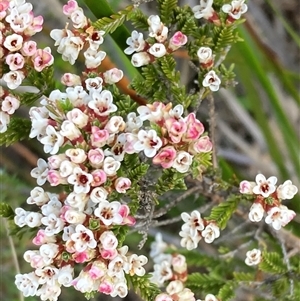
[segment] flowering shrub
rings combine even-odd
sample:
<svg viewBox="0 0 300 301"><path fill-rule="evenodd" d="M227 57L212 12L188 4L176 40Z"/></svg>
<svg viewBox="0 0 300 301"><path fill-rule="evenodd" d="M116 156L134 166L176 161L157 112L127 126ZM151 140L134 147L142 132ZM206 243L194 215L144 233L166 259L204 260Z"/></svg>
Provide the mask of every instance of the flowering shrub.
<svg viewBox="0 0 300 301"><path fill-rule="evenodd" d="M55 62L49 46L41 50L31 37L42 30L43 17L34 15L32 5L24 0L5 0L0 2L0 58L2 63L0 129L2 143L9 144L27 138L35 139L42 145L46 160L40 158L31 173L37 184L26 201L29 206L12 209L7 203L1 203L1 216L14 221L15 234L21 235L28 228L32 229L34 247L24 253L24 260L30 264L32 272L16 275L15 284L25 297L36 296L41 300L58 301L62 287L71 287L84 294L87 299L98 293L125 298L132 287L144 300L155 301L216 301L230 300L240 285L254 285L256 270L246 267L258 265L259 272L283 274L290 283L290 301L299 290L293 280L300 276L284 254L284 265L278 252L269 252L267 246L260 243L257 232L252 235L257 239L256 248L249 250L252 239L240 248L246 248L243 271L235 271L231 260L237 251L221 250L218 257L205 255L195 251L202 240L208 245L222 238L222 234L236 211L249 223L259 223L259 231L274 232L290 223L297 214L281 202L293 198L299 190L289 179L277 187L277 177L257 174L255 181L227 182L218 177L212 123L209 132L196 114L201 101L206 98L213 100L212 93L233 84L234 74L222 64L232 44L239 41L236 30L248 8L244 0L224 1L200 0L200 5L179 7L176 0L158 0L159 14L147 16L139 9L139 5L130 6L110 17L106 16L94 22L88 18L75 0L70 0L61 8L68 21L64 29L53 29L50 33L57 51L65 61L73 65L80 59L85 67L81 74L65 73L61 78L62 89L57 89L53 77ZM180 247L167 244L160 233L156 234L149 256L145 252L135 253L125 241L133 230L142 234L139 250L145 245L150 228L165 223L158 218L166 217L171 209L198 190L187 186L195 180L203 196L211 196L212 192L223 191L222 198L214 200L209 213L196 203L193 210L181 212L182 226L178 233ZM138 28L124 38L127 46L123 50L139 74L131 82L131 90L118 88L124 77L123 71L115 67L104 71L100 66L109 58L103 47L107 35L124 28L124 20L130 20ZM190 94L180 81L180 73L176 71L176 54L180 49L186 52L197 73L197 90ZM21 104L29 106L29 120L13 116ZM180 190L189 192L165 204L162 199L169 193ZM240 211L240 207L249 212L248 219ZM222 274L220 268L228 271L227 275ZM203 187L210 180L209 187ZM265 216L265 223L260 223Z"/></svg>

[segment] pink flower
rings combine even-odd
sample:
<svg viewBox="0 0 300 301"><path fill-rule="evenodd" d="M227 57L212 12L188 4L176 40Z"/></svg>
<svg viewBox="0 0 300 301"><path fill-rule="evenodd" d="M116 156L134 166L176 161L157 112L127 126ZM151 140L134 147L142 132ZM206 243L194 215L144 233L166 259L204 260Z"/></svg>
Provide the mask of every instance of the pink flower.
<svg viewBox="0 0 300 301"><path fill-rule="evenodd" d="M17 53L13 54L9 54L6 58L6 62L9 66L10 70L14 71L23 68L25 62L24 58L21 54Z"/></svg>
<svg viewBox="0 0 300 301"><path fill-rule="evenodd" d="M63 13L68 16L70 16L78 7L78 6L77 2L73 0L69 0L67 4L63 6Z"/></svg>
<svg viewBox="0 0 300 301"><path fill-rule="evenodd" d="M195 113L191 113L183 120L185 121L187 125L187 129L185 134L184 135L182 140L185 141L194 141L198 139L203 133L204 131L204 127L202 123L197 119L196 118Z"/></svg>
<svg viewBox="0 0 300 301"><path fill-rule="evenodd" d="M122 217L123 219L122 224L125 224L131 226L135 225L136 221L134 217L130 216L129 217L130 210L128 206L126 205L121 205L118 212Z"/></svg>
<svg viewBox="0 0 300 301"><path fill-rule="evenodd" d="M172 36L169 42L169 44L168 48L172 50L173 51L177 50L177 49L186 44L188 40L186 34L185 36L182 32L178 31Z"/></svg>
<svg viewBox="0 0 300 301"><path fill-rule="evenodd" d="M88 272L89 275L93 280L101 278L103 275L104 277L104 271L98 267L93 265L92 266Z"/></svg>
<svg viewBox="0 0 300 301"><path fill-rule="evenodd" d="M130 179L122 177L121 177L117 179L114 184L115 186L115 190L116 188L117 192L122 193L126 193L126 189L127 190L131 187L131 183Z"/></svg>
<svg viewBox="0 0 300 301"><path fill-rule="evenodd" d="M36 42L32 41L26 41L23 45L22 50L21 48L21 53L25 56L33 56L37 50L37 46Z"/></svg>
<svg viewBox="0 0 300 301"><path fill-rule="evenodd" d="M168 168L172 167L174 161L176 157L176 151L174 147L172 146L168 146L163 148L159 151L159 152L153 159L153 163L155 164L159 164L164 168Z"/></svg>
<svg viewBox="0 0 300 301"><path fill-rule="evenodd" d="M157 295L154 301L173 301L173 298L169 295L165 293L160 293L162 294Z"/></svg>
<svg viewBox="0 0 300 301"><path fill-rule="evenodd" d="M63 84L70 87L71 86L76 86L81 84L81 78L77 75L70 73L65 73L61 78L61 80L62 84Z"/></svg>
<svg viewBox="0 0 300 301"><path fill-rule="evenodd" d="M36 69L39 73L40 72L45 68L53 64L54 59L52 55L51 56L51 51L50 47L47 47L43 49L38 49L35 53L31 59L34 65L35 71Z"/></svg>
<svg viewBox="0 0 300 301"><path fill-rule="evenodd" d="M95 148L97 149L93 149L89 150L88 154L88 158L91 165L96 168L100 167L104 159L104 153L102 149L100 148Z"/></svg>
<svg viewBox="0 0 300 301"><path fill-rule="evenodd" d="M51 186L57 186L61 184L66 184L66 179L61 177L59 172L56 170L49 170L47 175L47 179Z"/></svg>
<svg viewBox="0 0 300 301"><path fill-rule="evenodd" d="M91 173L93 177L93 180L91 184L92 187L99 186L104 183L106 182L107 178L107 176L103 169L98 169L96 170L95 170Z"/></svg>
<svg viewBox="0 0 300 301"><path fill-rule="evenodd" d="M108 295L112 293L114 289L114 287L111 281L107 279L105 279L100 285L98 289L99 291L100 292Z"/></svg>
<svg viewBox="0 0 300 301"><path fill-rule="evenodd" d="M76 263L82 263L86 262L89 257L86 251L82 251L84 252L74 252L76 253L72 254L72 258L74 259Z"/></svg>
<svg viewBox="0 0 300 301"><path fill-rule="evenodd" d="M192 143L189 147L189 151L191 154L202 153L206 153L211 151L213 147L212 143L207 135L203 137L199 137L201 138L196 141L197 142Z"/></svg>
<svg viewBox="0 0 300 301"><path fill-rule="evenodd" d="M253 189L251 182L245 180L241 182L239 187L240 187L239 191L241 192L239 193L246 194L252 194L252 187Z"/></svg>
<svg viewBox="0 0 300 301"><path fill-rule="evenodd" d="M5 97L2 103L2 105L1 107L2 111L7 113L11 115L12 114L14 113L16 109L18 109L20 105L20 100L15 97L11 95L9 95Z"/></svg>
<svg viewBox="0 0 300 301"><path fill-rule="evenodd" d="M179 143L180 142L183 135L187 130L187 125L185 121L181 119L182 120L177 120L174 118L170 118L165 121L165 125L168 131L168 133L172 142L177 143Z"/></svg>
<svg viewBox="0 0 300 301"><path fill-rule="evenodd" d="M91 140L92 146L96 147L100 147L104 146L107 142L109 137L109 133L106 129L102 130L100 129L96 126L92 126L91 131L92 131Z"/></svg>
<svg viewBox="0 0 300 301"><path fill-rule="evenodd" d="M105 83L109 84L113 84L119 82L123 77L123 71L119 69L115 68L113 68L103 73L103 75Z"/></svg>

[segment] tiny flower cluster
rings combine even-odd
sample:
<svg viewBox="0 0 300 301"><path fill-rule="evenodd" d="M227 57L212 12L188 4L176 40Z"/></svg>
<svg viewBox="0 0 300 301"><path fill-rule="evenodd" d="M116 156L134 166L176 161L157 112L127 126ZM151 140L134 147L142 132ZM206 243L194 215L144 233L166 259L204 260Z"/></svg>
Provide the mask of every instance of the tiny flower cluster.
<svg viewBox="0 0 300 301"><path fill-rule="evenodd" d="M151 245L150 256L154 262L154 271L152 275L151 281L161 287L166 285L168 283L166 287L166 293L161 293L157 295L154 301L196 301L194 294L191 290L185 287L185 282L187 279L188 274L186 260L184 256L175 252L172 254L168 254L164 253L169 246L163 241L161 233L157 233L155 237L155 241ZM211 294L208 294L203 301L221 301ZM197 301L201 301L199 298Z"/></svg>
<svg viewBox="0 0 300 301"><path fill-rule="evenodd" d="M213 5L213 0L200 0L200 4L192 8L192 10L196 19L200 19L202 18L207 20L215 24L216 25L220 25L221 23L220 18L217 12L214 10ZM248 8L246 4L245 5L245 0L234 0L229 4L224 4L221 9L224 13L228 14L228 17L226 21L227 24L231 24L235 21L241 18L241 15L247 12Z"/></svg>
<svg viewBox="0 0 300 301"><path fill-rule="evenodd" d="M220 230L216 223L212 221L207 221L201 218L200 211L194 210L190 215L184 211L181 215L182 218L185 223L183 225L181 230L179 234L182 238L180 243L183 248L184 246L187 250L191 250L197 248L199 241L203 238L206 243L211 243L220 236Z"/></svg>
<svg viewBox="0 0 300 301"><path fill-rule="evenodd" d="M157 42L152 44L144 39L143 33L140 33L134 30L131 35L126 41L127 45L130 45L123 51L129 55L133 54L131 61L135 67L140 67L148 64L158 58L162 57L167 54L175 51L187 43L187 37L182 32L178 31L169 39L168 38L169 29L162 23L158 15L152 15L148 18L149 30L149 37L154 38ZM132 53L137 52L134 54Z"/></svg>
<svg viewBox="0 0 300 301"><path fill-rule="evenodd" d="M17 110L18 109L20 105L20 101L18 97L13 95L7 90L0 86L0 106L1 104L0 113L0 133L2 133L6 132L8 124L10 123L10 116L14 114L15 110Z"/></svg>
<svg viewBox="0 0 300 301"><path fill-rule="evenodd" d="M9 1L5 0L1 1L0 10L0 59L3 59L8 67L8 71L4 73L2 79L6 84L9 89L16 89L26 77L28 70L28 66L32 66L36 71L40 72L45 68L53 64L53 57L51 54L51 49L47 47L43 49L38 49L36 42L30 40L31 37L42 30L43 18L42 16L34 16L32 4L26 2L26 0L11 0Z"/></svg>
<svg viewBox="0 0 300 301"><path fill-rule="evenodd" d="M129 134L129 140L133 141L137 141L133 146L135 150L143 151L147 157L153 157L153 164L159 164L164 168L168 168L172 167L179 172L184 173L188 171L195 155L212 151L212 144L208 136L204 135L204 126L196 117L194 113L190 113L187 117L182 117L184 109L182 105L177 105L172 109L171 104L165 105L159 102L144 106L140 106L137 110L140 115L140 119L143 121L147 120L151 123L155 124L160 127L161 136L158 138L156 130L140 131L137 135L133 134Z"/></svg>
<svg viewBox="0 0 300 301"><path fill-rule="evenodd" d="M290 222L296 215L294 211L289 209L285 206L281 204L283 200L292 199L296 193L297 195L298 189L289 179L282 184L277 187L276 184L278 179L274 176L270 177L267 180L264 175L258 174L256 177L256 182L249 182L245 180L240 183L240 192L243 194L248 194L256 196L255 202L253 204L250 209L249 215L249 219L253 222L257 222L261 221L264 216L266 211L267 215L264 221L268 224L271 224L275 230L279 230Z"/></svg>
<svg viewBox="0 0 300 301"><path fill-rule="evenodd" d="M212 68L214 64L214 59L213 54L211 48L207 47L200 47L198 51L197 50L197 54L200 64L200 66L204 69L208 69L208 70ZM219 87L221 83L221 81L214 70L210 70L207 74L206 73L202 82L203 87L207 87L212 91L214 92L219 90Z"/></svg>
<svg viewBox="0 0 300 301"><path fill-rule="evenodd" d="M84 54L86 68L90 71L98 68L106 55L106 53L98 49L104 40L103 37L105 33L104 31L98 31L93 28L90 20L86 17L82 8L78 6L77 2L74 0L69 0L67 4L63 6L63 13L71 20L73 28L72 29L68 29L69 22L64 29L53 29L50 34L51 38L55 40L55 46L58 46L57 51L62 55L62 59L69 62L70 64L74 64L78 57L80 51L84 49L83 56Z"/></svg>

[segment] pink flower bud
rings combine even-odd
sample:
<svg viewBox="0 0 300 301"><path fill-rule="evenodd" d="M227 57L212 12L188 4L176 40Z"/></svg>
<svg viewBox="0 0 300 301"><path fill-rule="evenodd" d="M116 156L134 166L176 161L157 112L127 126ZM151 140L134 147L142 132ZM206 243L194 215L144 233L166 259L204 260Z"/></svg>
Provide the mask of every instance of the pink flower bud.
<svg viewBox="0 0 300 301"><path fill-rule="evenodd" d="M104 153L102 149L98 148L94 149L89 150L88 154L88 158L90 162L90 164L94 167L100 167L104 159Z"/></svg>
<svg viewBox="0 0 300 301"><path fill-rule="evenodd" d="M78 7L78 6L77 2L73 0L69 0L67 4L63 6L63 13L68 16L70 16Z"/></svg>
<svg viewBox="0 0 300 301"><path fill-rule="evenodd" d="M37 50L37 43L33 41L28 41L24 43L22 49L21 48L21 53L25 56L33 56Z"/></svg>
<svg viewBox="0 0 300 301"><path fill-rule="evenodd" d="M167 146L160 150L158 154L153 158L153 163L155 164L159 164L164 168L170 168L173 164L174 161L176 157L176 151L174 147L172 146Z"/></svg>
<svg viewBox="0 0 300 301"><path fill-rule="evenodd" d="M190 145L192 147L189 147L189 152L193 154L200 153L206 153L211 151L213 146L211 141L210 140L208 136L203 136L205 137L200 137L200 139L199 139L195 142Z"/></svg>
<svg viewBox="0 0 300 301"><path fill-rule="evenodd" d="M106 129L102 130L95 126L92 126L92 131L91 140L92 146L97 147L101 147L105 145L108 140L109 136L109 133Z"/></svg>
<svg viewBox="0 0 300 301"><path fill-rule="evenodd" d="M126 193L126 189L127 190L131 187L131 183L130 179L122 177L121 177L117 179L114 184L115 186L115 190L116 188L117 192L122 193Z"/></svg>
<svg viewBox="0 0 300 301"><path fill-rule="evenodd" d="M178 31L172 36L169 42L169 44L168 48L172 50L173 51L177 50L179 48L187 43L187 36L182 33L183 32Z"/></svg>
<svg viewBox="0 0 300 301"><path fill-rule="evenodd" d="M93 180L91 184L92 187L99 186L104 183L106 182L107 177L106 173L102 170L100 169L96 169L98 170L95 170L91 173L93 177Z"/></svg>

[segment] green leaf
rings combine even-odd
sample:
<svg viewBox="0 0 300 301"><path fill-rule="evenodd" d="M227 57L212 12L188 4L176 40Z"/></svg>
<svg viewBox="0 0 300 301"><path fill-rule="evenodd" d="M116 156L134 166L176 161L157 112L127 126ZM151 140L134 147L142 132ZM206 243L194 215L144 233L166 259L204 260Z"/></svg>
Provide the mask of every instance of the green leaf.
<svg viewBox="0 0 300 301"><path fill-rule="evenodd" d="M149 26L147 21L148 19L148 17L139 9L134 9L128 16L128 21L129 19L134 27L134 28L138 28L144 30L148 30Z"/></svg>
<svg viewBox="0 0 300 301"><path fill-rule="evenodd" d="M281 255L275 252L269 252L265 251L262 255L262 261L259 265L259 268L263 271L272 274L283 274L287 272L288 271L286 266L284 263Z"/></svg>
<svg viewBox="0 0 300 301"><path fill-rule="evenodd" d="M31 128L31 122L30 120L17 117L13 117L10 122L8 126L7 131L3 133L0 133L0 145L4 145L5 144L7 146L19 141L23 140L29 137L29 135Z"/></svg>
<svg viewBox="0 0 300 301"><path fill-rule="evenodd" d="M218 295L217 295L220 300L224 301L228 301L232 300L235 295L235 292L234 292L237 285L237 283L232 281L227 281L225 285L219 290Z"/></svg>
<svg viewBox="0 0 300 301"><path fill-rule="evenodd" d="M6 203L0 202L0 216L5 217L3 218L13 219L15 215L13 210L11 206Z"/></svg>
<svg viewBox="0 0 300 301"><path fill-rule="evenodd" d="M177 7L177 4L178 0L160 0L156 1L158 2L160 13L160 17L162 22L167 26L171 23L173 14L173 10Z"/></svg>
<svg viewBox="0 0 300 301"><path fill-rule="evenodd" d="M218 265L220 265L221 261L217 258L200 253L195 251L181 250L180 249L180 254L184 255L186 259L188 266L197 267L215 267Z"/></svg>
<svg viewBox="0 0 300 301"><path fill-rule="evenodd" d="M160 195L170 190L176 189L177 190L186 190L186 186L184 180L185 174L180 173L173 169L163 169L162 174L158 180L156 185L155 186L155 192Z"/></svg>
<svg viewBox="0 0 300 301"><path fill-rule="evenodd" d="M253 273L237 272L233 272L234 279L238 281L245 281L247 282L254 281L254 277Z"/></svg>
<svg viewBox="0 0 300 301"><path fill-rule="evenodd" d="M186 286L195 292L204 289L207 291L219 289L222 284L223 286L224 280L216 278L215 276L212 276L208 274L198 273L193 273L188 275L188 278L186 282Z"/></svg>
<svg viewBox="0 0 300 301"><path fill-rule="evenodd" d="M142 163L140 165L130 170L128 170L127 175L133 182L137 182L138 181L147 173L149 166L148 164Z"/></svg>
<svg viewBox="0 0 300 301"><path fill-rule="evenodd" d="M207 219L208 220L212 220L216 222L222 231L226 226L228 221L237 208L237 207L239 203L239 198L233 195L226 200L226 201L221 203L217 206L213 208L210 215Z"/></svg>
<svg viewBox="0 0 300 301"><path fill-rule="evenodd" d="M138 296L139 295L142 299L144 301L153 301L157 295L161 293L161 292L157 285L151 282L150 282L149 278L153 275L148 274L141 277L134 275L133 276L127 275L126 276L128 282L132 287Z"/></svg>
<svg viewBox="0 0 300 301"><path fill-rule="evenodd" d="M112 33L126 21L129 13L133 10L134 6L130 5L125 8L125 9L120 11L116 14L111 14L110 18L106 17L104 17L98 20L92 24L96 29L100 30L104 30L106 34L111 33Z"/></svg>

